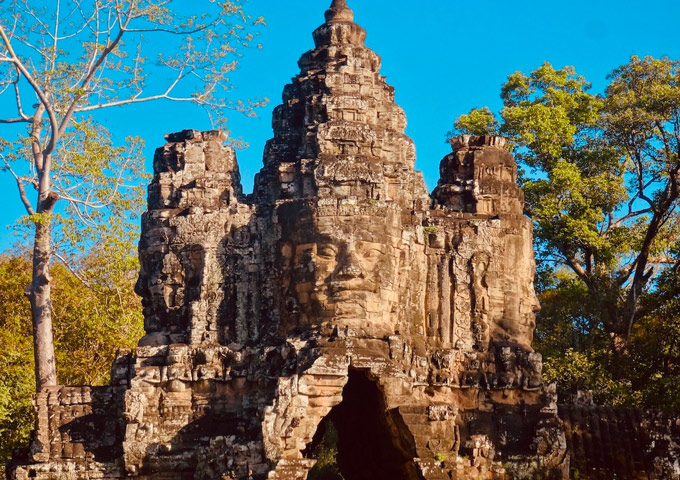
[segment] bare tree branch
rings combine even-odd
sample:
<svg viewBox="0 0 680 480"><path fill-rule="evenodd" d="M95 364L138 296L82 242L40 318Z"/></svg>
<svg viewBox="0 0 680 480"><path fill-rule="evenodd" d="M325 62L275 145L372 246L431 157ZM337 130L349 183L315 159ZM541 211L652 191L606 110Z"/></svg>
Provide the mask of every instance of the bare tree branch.
<svg viewBox="0 0 680 480"><path fill-rule="evenodd" d="M78 280L87 288L96 293L103 295L107 295L111 292L104 291L97 288L84 276L73 267L71 262L70 262L61 255L55 251L51 254L60 261L74 277Z"/></svg>
<svg viewBox="0 0 680 480"><path fill-rule="evenodd" d="M49 28L28 4L26 1L23 1L24 11L28 13L39 26L43 29L45 34L52 38L53 38Z"/></svg>
<svg viewBox="0 0 680 480"><path fill-rule="evenodd" d="M193 97L173 97L166 94L159 94L148 97L138 98L131 98L102 104L90 105L78 108L76 112L87 112L95 110L113 107L128 105L130 104L147 102L161 99L165 99L177 102L196 102L197 99Z"/></svg>
<svg viewBox="0 0 680 480"><path fill-rule="evenodd" d="M633 212L631 212L622 217L612 224L612 227L615 228L619 227L626 221L652 212L651 207L646 209L640 210Z"/></svg>
<svg viewBox="0 0 680 480"><path fill-rule="evenodd" d="M664 264L675 265L677 261L675 258L668 256L650 256L647 261L651 264L658 264L662 265Z"/></svg>
<svg viewBox="0 0 680 480"><path fill-rule="evenodd" d="M0 124L5 124L24 123L32 123L32 121L30 118L26 118L16 117L18 118L0 119Z"/></svg>
<svg viewBox="0 0 680 480"><path fill-rule="evenodd" d="M85 78L80 86L84 92L97 72L99 68L104 62L112 51L114 51L121 41L127 25L131 18L129 15L133 8L134 2L131 2L128 10L126 23L120 26L120 30L116 36L103 50ZM58 138L62 136L70 121L73 115L77 110L77 104L84 94L79 94L72 102L61 121L58 128L54 129L50 144L53 150L54 146Z"/></svg>
<svg viewBox="0 0 680 480"><path fill-rule="evenodd" d="M187 30L175 30L163 28L132 29L127 29L124 31L131 33L149 33L153 32L166 33L182 36L183 35L189 35L201 32L206 30L216 25L218 21L213 22L199 27L195 29Z"/></svg>
<svg viewBox="0 0 680 480"><path fill-rule="evenodd" d="M49 118L52 130L55 131L58 129L58 123L52 107L50 103L42 89L27 70L24 65L15 53L2 25L0 25L0 37L5 45L10 55L17 70L21 72L29 83L42 103ZM53 151L57 140L53 135L48 146L45 150L45 155L47 155ZM47 192L41 192L42 195Z"/></svg>
<svg viewBox="0 0 680 480"><path fill-rule="evenodd" d="M51 62L50 71L53 72L55 71L58 52L58 34L60 23L60 14L61 0L57 0L56 5L55 23L54 26L53 43L51 55Z"/></svg>
<svg viewBox="0 0 680 480"><path fill-rule="evenodd" d="M0 157L5 165L6 170L10 172L15 179L19 193L20 198L26 210L29 215L34 215L35 212L27 196L25 189L24 183L25 179L23 177L19 177L14 171L3 155L0 155Z"/></svg>

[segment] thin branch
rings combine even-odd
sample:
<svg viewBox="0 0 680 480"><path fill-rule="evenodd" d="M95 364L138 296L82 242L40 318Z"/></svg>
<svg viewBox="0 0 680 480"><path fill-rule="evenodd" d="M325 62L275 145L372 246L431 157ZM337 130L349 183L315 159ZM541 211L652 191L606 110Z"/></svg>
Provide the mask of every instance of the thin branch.
<svg viewBox="0 0 680 480"><path fill-rule="evenodd" d="M24 2L24 10L35 20L37 24L41 26L45 33L47 35L51 38L54 38L53 37L48 26L37 16L32 8L30 8L27 2Z"/></svg>
<svg viewBox="0 0 680 480"><path fill-rule="evenodd" d="M112 200L106 203L93 203L87 200L84 200L69 196L60 196L60 200L66 201L70 203L80 205L84 207L92 209L97 210L103 209L111 204Z"/></svg>
<svg viewBox="0 0 680 480"><path fill-rule="evenodd" d="M97 57L97 53L99 49L99 38L102 32L100 30L100 8L95 8L94 12L96 23L96 31L93 31L94 37L94 44L91 57L88 63L88 68L84 71L83 75L91 70ZM80 83L84 77L81 77L77 83ZM109 30L107 33L111 32Z"/></svg>
<svg viewBox="0 0 680 480"><path fill-rule="evenodd" d="M128 167L128 165L132 159L129 159L120 169L117 179L115 181L115 187L107 202L98 204L89 201L89 197L92 193L93 189L89 190L85 200L82 200L74 197L66 196L60 197L60 198L73 204L78 211L80 206L93 209L98 210L108 207L113 203L114 199L119 192L119 189L124 186L121 180Z"/></svg>
<svg viewBox="0 0 680 480"><path fill-rule="evenodd" d="M0 156L7 169L12 175L15 179L19 192L20 198L26 210L29 215L35 215L35 212L27 196L25 189L24 183L25 179L23 177L19 177L14 171L3 155Z"/></svg>
<svg viewBox="0 0 680 480"><path fill-rule="evenodd" d="M82 1L73 0L75 5L75 6L71 11L63 20L65 22L74 15L76 11L80 11L83 21L82 26L74 31L74 32L57 38L60 40L64 40L72 38L78 35L88 28L90 24L95 17L95 13L100 8L95 7L92 14L87 19L82 9Z"/></svg>
<svg viewBox="0 0 680 480"><path fill-rule="evenodd" d="M51 65L50 72L54 72L56 66L58 47L58 33L60 22L60 17L61 0L57 0L54 30L52 52Z"/></svg>
<svg viewBox="0 0 680 480"><path fill-rule="evenodd" d="M85 78L81 85L82 90L85 91L99 68L107 58L110 53L116 48L121 41L127 25L130 20L130 13L132 10L134 2L131 2L128 10L126 23L120 26L120 30L114 39L103 50ZM56 140L62 136L73 115L77 110L77 104L84 94L76 96L69 107L60 124L53 134L50 144L52 147L51 152L56 144Z"/></svg>
<svg viewBox="0 0 680 480"><path fill-rule="evenodd" d="M159 94L148 97L138 98L133 98L100 104L90 105L78 108L76 112L85 112L107 108L145 102L162 99L178 102L195 102L197 98L191 97L173 97L166 94Z"/></svg>
<svg viewBox="0 0 680 480"><path fill-rule="evenodd" d="M629 152L629 154L634 160L636 167L637 171L638 191L636 197L647 202L653 211L655 207L655 204L645 193L646 186L644 180L644 168L640 152L636 151L633 153Z"/></svg>
<svg viewBox="0 0 680 480"><path fill-rule="evenodd" d="M617 227L619 226L624 222L633 218L652 212L652 208L648 208L646 209L640 210L626 214L626 215L615 222L613 223L612 227Z"/></svg>
<svg viewBox="0 0 680 480"><path fill-rule="evenodd" d="M58 128L58 123L54 112L45 94L38 84L27 70L14 51L2 25L0 25L0 37L12 58L16 68L21 72L29 83L44 106L49 118L52 129L55 132ZM53 135L48 146L45 151L45 155L47 155L53 151L57 140ZM41 192L42 194L47 192Z"/></svg>
<svg viewBox="0 0 680 480"><path fill-rule="evenodd" d="M44 57L45 55L44 51L39 47L31 43L26 39L19 36L15 36L16 41L33 50L41 57Z"/></svg>
<svg viewBox="0 0 680 480"><path fill-rule="evenodd" d="M26 122L30 120L28 116L24 114L22 107L21 97L19 87L19 82L21 78L21 72L16 68L17 77L15 81L13 82L15 91L15 99L17 107L18 112L21 118L26 120Z"/></svg>
<svg viewBox="0 0 680 480"><path fill-rule="evenodd" d="M668 256L650 256L647 261L651 264L668 264L672 265L676 264L677 260L672 257Z"/></svg>
<svg viewBox="0 0 680 480"><path fill-rule="evenodd" d="M96 293L103 295L107 295L110 293L98 289L79 272L74 268L71 265L65 258L55 251L51 254L60 261L74 277L78 280L87 288Z"/></svg>
<svg viewBox="0 0 680 480"><path fill-rule="evenodd" d="M177 35L190 35L196 33L201 32L216 25L219 21L215 21L210 24L201 26L201 27L191 30L181 31L163 28L134 29L126 29L125 32L136 33L147 33L154 32L167 33Z"/></svg>
<svg viewBox="0 0 680 480"><path fill-rule="evenodd" d="M16 117L18 118L0 119L0 124L5 124L24 123L33 123L31 119L29 118L22 118Z"/></svg>

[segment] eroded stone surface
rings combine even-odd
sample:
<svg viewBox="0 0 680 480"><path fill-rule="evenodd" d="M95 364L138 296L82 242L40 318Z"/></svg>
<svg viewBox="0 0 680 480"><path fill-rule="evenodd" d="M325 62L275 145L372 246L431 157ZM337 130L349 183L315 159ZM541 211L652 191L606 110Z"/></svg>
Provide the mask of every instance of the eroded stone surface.
<svg viewBox="0 0 680 480"><path fill-rule="evenodd" d="M345 479L455 479L568 478L569 458L564 426L558 417L555 389L543 383L541 356L530 348L537 302L533 286L532 222L522 215L524 197L516 182L516 164L499 137L461 137L452 141L453 153L442 159L440 183L430 197L420 173L414 170L415 147L405 133L405 113L394 101L394 91L379 73L380 57L364 46L365 33L343 0L334 0L323 24L313 34L316 47L299 60L301 72L284 90L283 103L274 110L274 136L267 144L253 195L243 196L235 155L219 132L186 131L168 135L166 145L157 151L139 248L142 269L136 289L143 299L146 333L135 353L122 352L114 365L111 387L98 389L59 387L37 395L38 425L29 460L14 468L12 478L305 479L316 462L311 453L331 421L338 433L338 463Z"/></svg>

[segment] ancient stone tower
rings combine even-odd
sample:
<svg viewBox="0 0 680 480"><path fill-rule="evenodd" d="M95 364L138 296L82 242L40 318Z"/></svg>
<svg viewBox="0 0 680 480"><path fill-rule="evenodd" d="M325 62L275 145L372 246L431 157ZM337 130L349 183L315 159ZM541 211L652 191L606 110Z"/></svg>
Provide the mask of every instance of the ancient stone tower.
<svg viewBox="0 0 680 480"><path fill-rule="evenodd" d="M53 387L37 395L38 424L29 459L14 465L13 478L67 479L126 478L163 479L305 479L315 467L317 446L331 428L337 432L337 463L345 480L568 478L570 455L553 388L543 383L541 357L530 348L537 302L533 286L534 267L531 221L523 215L523 195L516 183L516 164L499 137L461 137L452 142L453 152L441 161L441 181L431 196L415 167L414 143L404 134L406 118L380 73L380 58L364 45L365 33L343 0L334 0L324 23L313 33L315 48L300 57L300 74L284 88L283 103L274 110L274 137L266 144L263 166L251 195L243 195L235 155L219 132L186 131L167 136L168 143L157 151L139 248L142 268L136 290L143 299L146 333L135 352L122 352L115 364L110 387Z"/></svg>

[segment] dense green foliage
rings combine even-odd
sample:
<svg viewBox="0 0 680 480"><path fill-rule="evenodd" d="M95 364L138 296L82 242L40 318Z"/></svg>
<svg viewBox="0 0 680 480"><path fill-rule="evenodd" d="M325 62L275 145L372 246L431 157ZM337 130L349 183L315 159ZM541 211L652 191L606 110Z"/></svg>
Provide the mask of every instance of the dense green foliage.
<svg viewBox="0 0 680 480"><path fill-rule="evenodd" d="M54 309L53 313L59 378L64 384L75 385L91 384L102 385L108 382L111 364L117 348L132 348L143 334L140 300L132 293L137 271L137 261L132 257L109 264L100 251L95 250L82 261L82 268L89 267L89 271L98 272L88 287L61 264L52 268ZM23 291L30 282L31 264L27 257L4 254L0 258L0 359L0 470L9 458L12 449L25 446L33 423L32 395L35 388L30 307Z"/></svg>
<svg viewBox="0 0 680 480"><path fill-rule="evenodd" d="M521 177L526 196L526 211L534 223L538 266L537 283L543 307L537 320L536 346L546 357L546 377L557 380L561 393L569 398L580 389L592 389L599 402L616 405L634 405L676 409L680 407L674 393L679 382L678 321L676 313L680 283L677 275L678 217L677 210L680 188L680 62L662 59L632 57L629 63L614 70L604 95L590 93L590 84L571 67L557 69L547 63L527 75L520 72L510 75L501 90L503 105L499 118L487 108L475 109L457 119L450 134L500 134L507 137L523 170Z"/></svg>

